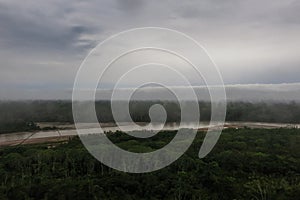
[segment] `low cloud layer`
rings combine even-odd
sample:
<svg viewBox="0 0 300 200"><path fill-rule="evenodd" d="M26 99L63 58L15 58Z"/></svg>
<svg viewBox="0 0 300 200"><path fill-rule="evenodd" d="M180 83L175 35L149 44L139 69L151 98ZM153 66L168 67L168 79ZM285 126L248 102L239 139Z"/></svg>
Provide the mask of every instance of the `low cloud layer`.
<svg viewBox="0 0 300 200"><path fill-rule="evenodd" d="M254 84L232 85L225 86L227 101L232 102L236 101L257 102L263 101L268 102L292 102L290 101L300 102L300 83L296 84ZM3 93L10 98L1 98L0 100L33 100L37 99L44 100L72 100L72 90L46 90L36 89L34 90L4 90L0 92L0 96L3 97ZM175 96L170 93L164 88L152 87L148 87L144 88L141 88L137 90L131 89L120 89L114 92L116 94L114 100L125 100L124 98L129 94L134 93L129 100L176 100ZM200 101L211 101L208 91L206 87L194 87L195 94ZM96 93L96 100L111 100L113 90L98 90ZM184 87L176 87L171 89L177 94L181 94L185 98L182 100L191 100L192 98ZM88 92L83 90L82 93L83 97Z"/></svg>

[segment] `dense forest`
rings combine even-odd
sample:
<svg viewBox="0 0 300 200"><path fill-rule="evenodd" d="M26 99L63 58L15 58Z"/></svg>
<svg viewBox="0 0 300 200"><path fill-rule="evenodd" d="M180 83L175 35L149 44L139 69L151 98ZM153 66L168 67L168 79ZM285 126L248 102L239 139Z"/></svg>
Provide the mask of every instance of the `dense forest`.
<svg viewBox="0 0 300 200"><path fill-rule="evenodd" d="M72 102L68 101L0 101L0 133L21 131L36 130L40 129L34 124L37 122L62 122L73 123L72 108ZM300 103L292 102L288 103L262 102L257 103L243 102L229 102L227 106L227 112L226 121L245 121L266 122L299 123L300 115ZM129 107L131 116L134 121L139 122L145 122L149 121L149 108L155 104L162 104L167 111L167 122L175 122L180 121L180 108L178 103L169 101L131 101ZM98 120L101 122L114 122L111 110L111 105L109 101L99 101L95 103ZM201 121L209 121L210 117L210 103L204 102L199 102L199 106L201 115ZM120 106L126 106L126 102L117 102Z"/></svg>
<svg viewBox="0 0 300 200"><path fill-rule="evenodd" d="M183 156L171 165L159 171L142 174L133 174L116 171L105 166L91 156L83 146L77 136L64 143L40 144L0 148L0 199L15 199L19 200L26 199L106 199L150 199L154 200L158 199L187 200L199 199L204 200L211 199L215 200L223 199L284 200L299 199L300 193L300 131L296 129L276 129L270 130L245 128L237 130L231 129L224 130L219 141L211 153L203 159L198 159L198 153L205 134L204 132L199 132L193 144ZM149 152L162 147L174 137L175 132L169 131L164 131L151 138L145 139L136 139L120 132L108 135L113 142L122 148L134 152Z"/></svg>

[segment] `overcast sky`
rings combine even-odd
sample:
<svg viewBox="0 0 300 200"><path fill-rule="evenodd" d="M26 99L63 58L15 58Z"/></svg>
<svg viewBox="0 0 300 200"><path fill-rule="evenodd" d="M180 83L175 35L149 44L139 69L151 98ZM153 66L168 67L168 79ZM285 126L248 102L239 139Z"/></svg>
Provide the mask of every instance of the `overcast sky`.
<svg viewBox="0 0 300 200"><path fill-rule="evenodd" d="M96 0L92 1L76 0L52 0L44 1L28 0L24 1L16 0L0 0L0 91L1 98L9 98L8 90L66 90L72 88L76 73L82 61L94 46L113 34L132 28L150 26L171 28L188 34L204 46L218 66L222 74L225 84L275 84L300 82L300 0L220 0L190 1L174 0L170 1L116 0Z"/></svg>

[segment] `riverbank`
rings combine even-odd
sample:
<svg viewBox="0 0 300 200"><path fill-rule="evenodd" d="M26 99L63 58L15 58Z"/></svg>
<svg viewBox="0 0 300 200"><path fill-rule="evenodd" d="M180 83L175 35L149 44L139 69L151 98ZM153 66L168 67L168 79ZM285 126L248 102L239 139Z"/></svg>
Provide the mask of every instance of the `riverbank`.
<svg viewBox="0 0 300 200"><path fill-rule="evenodd" d="M21 132L1 134L0 137L0 146L12 146L24 144L30 144L50 142L59 142L68 140L73 137L77 135L77 132L74 124L68 124L58 123L54 124L48 123L43 125L54 125L58 127L58 130L41 131L33 132ZM176 123L166 123L164 127L157 125L147 126L146 127L147 123L137 123L137 124L123 123L118 126L113 123L105 123L101 125L102 131L106 132L127 131L138 131L145 130L149 131L162 130L178 130L180 124ZM224 124L224 128L233 128L238 129L248 127L246 128L259 129L265 129L288 128L300 128L300 124L269 123L251 122L228 122ZM97 133L99 124L94 123L94 124L88 123L90 124L80 124L80 127L87 133ZM203 122L197 127L195 127L191 124L187 124L180 126L183 128L190 128L197 129L202 131L206 131L209 127L209 122Z"/></svg>

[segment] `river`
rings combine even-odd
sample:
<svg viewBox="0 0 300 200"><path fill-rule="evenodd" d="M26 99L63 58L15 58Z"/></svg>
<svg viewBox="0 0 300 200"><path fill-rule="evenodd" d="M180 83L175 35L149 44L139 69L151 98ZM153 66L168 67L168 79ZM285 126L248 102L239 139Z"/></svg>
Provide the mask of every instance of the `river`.
<svg viewBox="0 0 300 200"><path fill-rule="evenodd" d="M20 132L12 133L0 134L0 146L12 145L16 145L22 143L29 143L25 141L31 141L31 143L47 141L54 138L66 138L77 135L76 129L68 129L66 130L59 130L31 132ZM102 130L105 132L110 132L108 131L114 132L121 129L126 131L151 130L155 131L156 130L178 130L179 124L177 123L167 123L163 126L161 125L141 126L137 126L133 124L127 123L123 123L119 127L112 124L108 125L109 124L101 124ZM300 128L300 124L271 123L249 122L228 122L223 126L226 128L230 127L235 128L241 128L245 127L254 128L264 128L268 129L279 128ZM98 131L97 124L81 124L81 127L84 127L84 132L89 133L94 133ZM203 122L205 123L200 123L198 127L194 127L193 124L187 124L181 125L182 128L207 129L209 126L208 122ZM145 123L142 123L138 125L145 125Z"/></svg>

